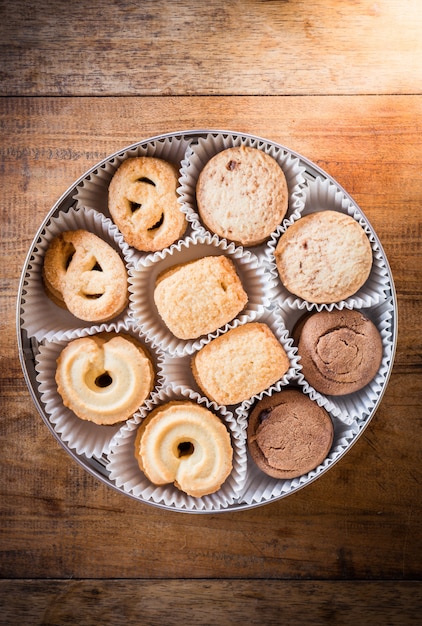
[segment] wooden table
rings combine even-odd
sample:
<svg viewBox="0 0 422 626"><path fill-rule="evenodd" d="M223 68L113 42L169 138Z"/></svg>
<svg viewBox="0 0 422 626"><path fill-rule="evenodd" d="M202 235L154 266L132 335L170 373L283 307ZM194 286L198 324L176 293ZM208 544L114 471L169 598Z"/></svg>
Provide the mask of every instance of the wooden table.
<svg viewBox="0 0 422 626"><path fill-rule="evenodd" d="M419 624L421 559L420 450L421 383L422 183L422 7L419 0L287 1L130 2L25 2L0 2L0 33L1 213L1 434L0 580L0 624L321 624ZM282 144L312 160L334 177L357 201L376 230L390 262L398 295L399 337L394 367L387 390L371 423L347 455L320 479L293 495L263 507L220 515L190 515L159 510L121 495L87 473L56 442L35 409L21 372L16 343L15 309L19 278L27 251L42 220L58 198L83 172L114 151L158 133L199 128L221 128L259 135Z"/></svg>

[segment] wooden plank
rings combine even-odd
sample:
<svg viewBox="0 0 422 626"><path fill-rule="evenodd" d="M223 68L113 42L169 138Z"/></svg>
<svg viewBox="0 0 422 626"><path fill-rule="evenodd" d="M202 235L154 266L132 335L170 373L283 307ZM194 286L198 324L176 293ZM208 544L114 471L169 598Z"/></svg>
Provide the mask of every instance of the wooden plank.
<svg viewBox="0 0 422 626"><path fill-rule="evenodd" d="M60 0L28 4L25 0L1 3L0 39L1 76L0 95L201 95L420 94L422 87L422 41L421 37L422 17L419 0L361 0L340 3L335 0L315 0L311 5L306 0L270 2L263 0L224 2L220 0L194 3L182 0L176 4L165 0L145 0L141 3L123 0L118 3L98 0L88 7L80 0L71 3Z"/></svg>
<svg viewBox="0 0 422 626"><path fill-rule="evenodd" d="M45 625L82 623L86 626L104 625L121 626L131 625L156 626L192 623L199 626L223 626L238 623L272 626L295 623L322 626L330 622L340 626L353 624L401 626L419 625L421 607L420 584L416 582L347 582L339 584L334 582L304 582L267 580L263 583L244 580L177 580L153 581L139 580L88 580L80 581L34 580L0 581L0 604L2 608L0 623L10 626L17 624Z"/></svg>
<svg viewBox="0 0 422 626"><path fill-rule="evenodd" d="M0 574L3 578L44 577L138 578L226 577L320 579L416 579L420 574L420 475L418 467L421 390L420 366L421 256L420 239L422 215L418 208L422 190L420 174L422 97L370 97L342 97L74 98L4 98L0 102L2 185L0 266L2 273L0 320L2 334L0 469L3 478L0 488L1 545ZM353 194L376 229L387 252L398 289L400 313L400 335L395 367L388 389L373 421L348 455L320 480L294 495L271 505L245 512L203 516L171 513L143 505L113 491L84 471L60 448L35 411L23 380L16 351L14 312L19 276L28 246L47 211L76 178L106 155L134 142L162 132L207 126L254 133L279 142L317 162Z"/></svg>
<svg viewBox="0 0 422 626"><path fill-rule="evenodd" d="M417 374L393 375L385 399L367 430L344 458L319 480L293 495L266 506L247 511L208 515L193 515L163 511L132 500L105 486L85 472L60 448L26 399L10 398L3 412L1 472L3 479L0 489L2 523L0 577L131 578L141 575L146 578L225 577L303 579L357 579L410 580L420 576L421 522L419 448L417 416L420 409L420 379Z"/></svg>

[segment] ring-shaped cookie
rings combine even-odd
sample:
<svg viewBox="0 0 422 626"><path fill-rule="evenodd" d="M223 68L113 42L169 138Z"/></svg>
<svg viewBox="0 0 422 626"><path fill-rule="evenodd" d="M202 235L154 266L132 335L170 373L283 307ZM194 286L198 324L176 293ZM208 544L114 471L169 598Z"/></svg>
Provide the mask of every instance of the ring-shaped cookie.
<svg viewBox="0 0 422 626"><path fill-rule="evenodd" d="M178 174L174 166L164 160L152 157L134 157L126 160L122 163L114 175L109 186L109 210L113 219L129 245L141 251L158 251L170 245L180 238L186 230L187 222L177 199Z"/></svg>
<svg viewBox="0 0 422 626"><path fill-rule="evenodd" d="M102 333L94 336L79 338L70 342L62 351L57 361L56 380L58 391L62 398L64 405L71 409L79 418L103 425L111 425L126 420L138 409L148 396L154 385L154 368L148 352L129 335L110 333Z"/></svg>
<svg viewBox="0 0 422 626"><path fill-rule="evenodd" d="M43 268L43 278L47 294L58 304L65 307L78 318L85 321L96 322L108 321L122 312L128 303L128 286L127 273L124 263L118 253L108 244L96 235L80 228L75 231L66 231L54 238L46 251Z"/></svg>
<svg viewBox="0 0 422 626"><path fill-rule="evenodd" d="M194 497L199 497L213 493L219 489L231 472L232 466L233 451L229 432L219 418L206 408L189 401L174 401L157 408L146 417L138 430L135 443L135 452L140 468L152 483L159 485L174 483L177 488Z"/></svg>

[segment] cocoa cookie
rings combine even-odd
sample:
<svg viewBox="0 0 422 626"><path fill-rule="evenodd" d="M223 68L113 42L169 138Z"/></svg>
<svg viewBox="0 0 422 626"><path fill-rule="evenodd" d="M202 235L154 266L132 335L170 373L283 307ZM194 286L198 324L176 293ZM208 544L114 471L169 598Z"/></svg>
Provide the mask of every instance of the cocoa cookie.
<svg viewBox="0 0 422 626"><path fill-rule="evenodd" d="M335 211L326 210L309 214L301 218L291 225L280 238L275 251L275 261L281 281L290 292L309 302L316 303L331 303L346 299L358 291L368 278L372 265L372 250L368 237L358 222L348 215Z"/></svg>
<svg viewBox="0 0 422 626"><path fill-rule="evenodd" d="M197 184L196 192L199 215L204 224L214 233L244 246L251 246L263 242L281 222L286 213L288 205L288 189L286 179L283 171L275 159L261 150L243 146L225 149L210 159L201 172Z"/></svg>
<svg viewBox="0 0 422 626"><path fill-rule="evenodd" d="M314 469L327 457L333 441L333 426L328 413L300 391L295 389L286 389L258 402L250 415L247 433L248 448L252 458L256 464L264 473L275 478L288 479L300 476Z"/></svg>
<svg viewBox="0 0 422 626"><path fill-rule="evenodd" d="M335 396L348 394L360 390L374 378L381 364L383 349L381 336L376 326L359 311L345 309L340 310L318 312L305 318L302 327L298 326L299 332L295 331L296 339L304 377L316 390L322 393Z"/></svg>

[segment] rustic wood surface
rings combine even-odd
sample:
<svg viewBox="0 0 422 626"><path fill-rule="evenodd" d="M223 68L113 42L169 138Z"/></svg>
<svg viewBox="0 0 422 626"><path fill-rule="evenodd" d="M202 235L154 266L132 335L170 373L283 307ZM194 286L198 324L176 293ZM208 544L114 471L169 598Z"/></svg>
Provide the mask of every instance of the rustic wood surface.
<svg viewBox="0 0 422 626"><path fill-rule="evenodd" d="M366 94L415 93L415 82L421 86L422 19L419 0L355 0L349 3L332 0L235 0L179 1L152 0L111 2L95 0L88 5L82 0L54 0L29 3L25 0L2 1L1 41L2 63L0 93L4 95L53 95L193 95L214 94L229 95Z"/></svg>
<svg viewBox="0 0 422 626"><path fill-rule="evenodd" d="M190 622L197 624L309 624L416 624L419 618L421 561L420 423L422 400L421 282L422 278L422 7L418 1L292 2L111 2L0 2L0 83L1 269L0 326L2 335L0 409L0 624L166 624ZM190 515L159 510L121 495L85 471L60 447L39 416L23 378L17 351L15 309L20 275L29 245L49 209L83 172L114 151L158 133L200 128L218 128L253 133L281 143L314 161L342 184L362 208L378 235L391 265L397 291L399 331L396 359L388 387L372 422L346 456L319 480L291 496L254 510L208 515Z"/></svg>

